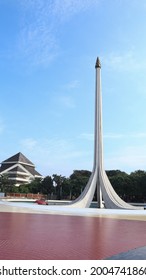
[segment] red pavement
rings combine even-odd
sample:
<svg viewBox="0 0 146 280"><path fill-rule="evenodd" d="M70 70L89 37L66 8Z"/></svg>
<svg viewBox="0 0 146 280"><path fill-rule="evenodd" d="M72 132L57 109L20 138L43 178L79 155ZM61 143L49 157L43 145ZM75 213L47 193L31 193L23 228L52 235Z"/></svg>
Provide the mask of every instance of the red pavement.
<svg viewBox="0 0 146 280"><path fill-rule="evenodd" d="M17 213L11 213L0 213L0 260L81 260L104 259L113 255L136 248L141 247L146 245L146 221L122 220L107 218L71 216L39 214Z"/></svg>

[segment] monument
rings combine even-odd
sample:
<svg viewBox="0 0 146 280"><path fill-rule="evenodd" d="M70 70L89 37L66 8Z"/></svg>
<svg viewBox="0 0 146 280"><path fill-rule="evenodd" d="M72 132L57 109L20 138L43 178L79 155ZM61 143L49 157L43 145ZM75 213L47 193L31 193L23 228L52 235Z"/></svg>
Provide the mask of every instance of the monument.
<svg viewBox="0 0 146 280"><path fill-rule="evenodd" d="M127 203L120 198L115 191L112 186L108 178L104 169L103 154L103 144L102 121L102 105L101 82L101 64L99 58L97 58L95 68L96 72L95 81L95 119L94 142L94 158L93 169L91 175L87 184L83 192L75 201L71 202L69 206L72 207L85 208L89 207L93 199L94 193L97 188L97 196L98 208L102 208L104 207L110 209L145 209L142 207L137 207Z"/></svg>

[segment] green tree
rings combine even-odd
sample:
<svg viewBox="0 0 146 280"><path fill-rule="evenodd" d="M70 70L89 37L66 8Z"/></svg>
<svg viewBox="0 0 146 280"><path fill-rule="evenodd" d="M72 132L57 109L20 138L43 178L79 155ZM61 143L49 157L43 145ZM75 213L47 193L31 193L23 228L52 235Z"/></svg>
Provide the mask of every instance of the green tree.
<svg viewBox="0 0 146 280"><path fill-rule="evenodd" d="M137 170L133 172L131 172L130 176L132 183L132 189L133 197L133 201L140 202L145 202L146 200L146 172L142 170Z"/></svg>
<svg viewBox="0 0 146 280"><path fill-rule="evenodd" d="M86 170L74 170L73 174L71 174L70 179L71 196L71 200L73 198L77 198L82 192L87 184L88 181L91 174L91 172Z"/></svg>
<svg viewBox="0 0 146 280"><path fill-rule="evenodd" d="M28 184L23 184L18 187L15 187L18 189L17 193L19 191L21 193L25 193L26 194L31 192L30 189L30 185Z"/></svg>
<svg viewBox="0 0 146 280"><path fill-rule="evenodd" d="M122 171L118 170L108 170L110 171L106 171L108 177L115 191L122 199L126 201L129 200L129 194L131 186L131 180L128 174Z"/></svg>
<svg viewBox="0 0 146 280"><path fill-rule="evenodd" d="M35 193L33 194L42 193L42 179L40 178L35 178L32 182L26 185L30 193Z"/></svg>
<svg viewBox="0 0 146 280"><path fill-rule="evenodd" d="M145 202L146 200L146 172L141 170L138 170L133 172L129 175L126 173L119 170L111 170L106 172L112 185L115 190L120 197L126 201L131 202Z"/></svg>
<svg viewBox="0 0 146 280"><path fill-rule="evenodd" d="M58 174L54 174L52 175L53 181L53 182L56 192L57 198L58 200L62 199L62 192L63 184L66 178L65 176L57 175Z"/></svg>
<svg viewBox="0 0 146 280"><path fill-rule="evenodd" d="M128 174L124 172L119 170L107 170L106 173L109 179L110 178L114 176L120 176L118 175L123 176L124 176Z"/></svg>
<svg viewBox="0 0 146 280"><path fill-rule="evenodd" d="M64 178L62 185L62 198L65 199L71 199L71 190L72 188L70 183L70 179L68 178Z"/></svg>
<svg viewBox="0 0 146 280"><path fill-rule="evenodd" d="M0 177L0 191L6 193L11 192L13 185L13 181L9 179L8 175L6 174L1 174Z"/></svg>
<svg viewBox="0 0 146 280"><path fill-rule="evenodd" d="M43 194L47 194L48 195L49 193L50 197L53 192L54 190L53 184L53 180L51 176L47 176L42 180L41 185L41 190Z"/></svg>

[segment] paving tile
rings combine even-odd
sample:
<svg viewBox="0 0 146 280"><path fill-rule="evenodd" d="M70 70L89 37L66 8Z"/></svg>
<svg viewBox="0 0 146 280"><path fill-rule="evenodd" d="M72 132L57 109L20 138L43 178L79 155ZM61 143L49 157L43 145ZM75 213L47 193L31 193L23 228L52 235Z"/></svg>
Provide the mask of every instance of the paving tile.
<svg viewBox="0 0 146 280"><path fill-rule="evenodd" d="M0 260L24 260L22 259L31 260L35 260L39 259L46 260L71 260L76 259L80 260L105 259L117 254L141 247L146 246L146 221L126 220L98 217L75 216L61 215L50 215L23 213L10 213L0 212Z"/></svg>

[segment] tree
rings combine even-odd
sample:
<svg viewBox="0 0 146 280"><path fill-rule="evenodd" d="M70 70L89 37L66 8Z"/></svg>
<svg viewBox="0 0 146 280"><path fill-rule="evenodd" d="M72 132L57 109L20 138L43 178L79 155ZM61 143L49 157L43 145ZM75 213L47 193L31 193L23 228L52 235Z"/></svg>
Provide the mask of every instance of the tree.
<svg viewBox="0 0 146 280"><path fill-rule="evenodd" d="M65 199L70 199L71 201L71 193L72 187L70 183L70 179L68 178L64 178L62 185L62 198Z"/></svg>
<svg viewBox="0 0 146 280"><path fill-rule="evenodd" d="M43 194L47 194L48 196L48 193L51 197L51 193L52 194L54 189L53 184L53 180L51 176L47 176L42 180L41 185L41 190Z"/></svg>
<svg viewBox="0 0 146 280"><path fill-rule="evenodd" d="M134 198L134 201L145 202L146 200L146 172L142 170L136 170L136 171L131 173L130 176L132 183L132 190Z"/></svg>
<svg viewBox="0 0 146 280"><path fill-rule="evenodd" d="M11 192L13 185L13 181L9 179L8 175L6 174L0 174L0 191L6 193Z"/></svg>
<svg viewBox="0 0 146 280"><path fill-rule="evenodd" d="M35 193L33 194L42 193L42 179L40 178L35 178L32 182L26 185L30 193Z"/></svg>
<svg viewBox="0 0 146 280"><path fill-rule="evenodd" d="M126 173L119 170L111 170L106 172L112 185L115 190L119 196L123 199L128 202L145 202L146 200L146 172L141 170L138 170L133 172L129 175Z"/></svg>
<svg viewBox="0 0 146 280"><path fill-rule="evenodd" d="M120 176L118 175L123 176L128 174L124 172L119 170L107 170L106 173L109 178L113 177L114 176Z"/></svg>
<svg viewBox="0 0 146 280"><path fill-rule="evenodd" d="M71 193L72 191L71 195L71 199L73 198L77 198L82 192L87 184L88 181L91 174L91 172L86 170L74 170L73 174L71 174L70 179Z"/></svg>
<svg viewBox="0 0 146 280"><path fill-rule="evenodd" d="M53 183L56 190L57 199L59 200L62 199L62 192L63 184L66 178L63 176L55 174L52 175L53 179Z"/></svg>
<svg viewBox="0 0 146 280"><path fill-rule="evenodd" d="M15 187L16 191L16 192L25 193L26 194L30 192L30 188L29 184L23 184L18 187Z"/></svg>
<svg viewBox="0 0 146 280"><path fill-rule="evenodd" d="M108 177L110 181L112 186L117 194L124 200L126 201L130 199L131 185L131 180L128 174L122 171L118 170L108 170L110 171L106 171Z"/></svg>

